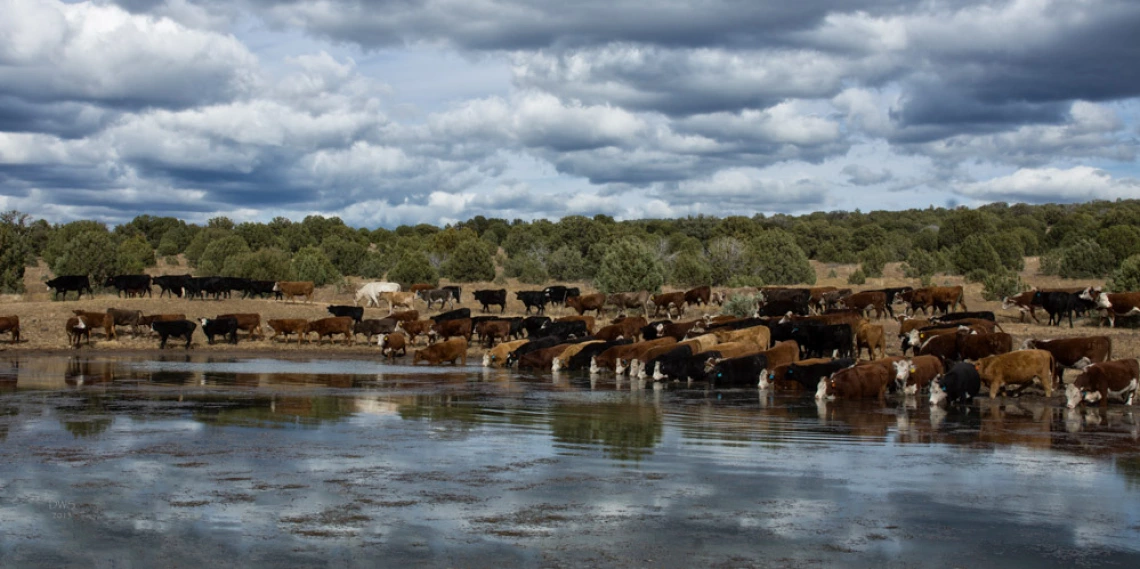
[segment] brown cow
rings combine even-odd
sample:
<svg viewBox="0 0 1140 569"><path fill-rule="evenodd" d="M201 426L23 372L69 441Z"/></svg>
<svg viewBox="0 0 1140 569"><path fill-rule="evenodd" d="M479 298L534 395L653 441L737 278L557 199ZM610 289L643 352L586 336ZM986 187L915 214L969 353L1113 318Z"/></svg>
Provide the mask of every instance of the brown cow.
<svg viewBox="0 0 1140 569"><path fill-rule="evenodd" d="M957 334L943 334L931 337L918 348L915 351L916 355L928 355L937 357L942 361L945 366L949 366L951 362L958 360L958 338Z"/></svg>
<svg viewBox="0 0 1140 569"><path fill-rule="evenodd" d="M1112 352L1112 340L1105 336L1088 336L1086 337L1062 338L1049 340L1027 339L1022 344L1022 349L1040 349L1048 351L1053 355L1056 365L1054 381L1057 386L1063 384L1063 373L1065 368L1072 368L1082 370L1090 364L1104 362L1111 360Z"/></svg>
<svg viewBox="0 0 1140 569"><path fill-rule="evenodd" d="M1090 288L1080 293L1080 298L1096 302L1098 308L1103 311L1102 316L1098 321L1098 327L1101 320L1107 318L1111 327L1115 327L1115 318L1131 316L1140 314L1140 292L1111 293L1097 292Z"/></svg>
<svg viewBox="0 0 1140 569"><path fill-rule="evenodd" d="M398 322L409 322L418 320L419 315L418 310L406 310L402 311L398 311L390 314L386 317L396 320Z"/></svg>
<svg viewBox="0 0 1140 569"><path fill-rule="evenodd" d="M574 344L568 343L564 343L548 348L537 350L527 353L520 358L518 362L518 369L524 369L549 370L553 365L553 360Z"/></svg>
<svg viewBox="0 0 1140 569"><path fill-rule="evenodd" d="M625 332L623 328L620 324L611 324L600 329L593 335L595 339L605 341L613 341L621 338L625 338Z"/></svg>
<svg viewBox="0 0 1140 569"><path fill-rule="evenodd" d="M798 381L786 379L786 373L791 363L786 363L769 369L768 375L761 375L760 380L758 385L760 389L768 389L774 391L803 391L806 389L804 385ZM830 358L815 358L811 359L800 360L794 363L801 366L809 366L828 363L832 361Z"/></svg>
<svg viewBox="0 0 1140 569"><path fill-rule="evenodd" d="M345 343L350 344L354 343L354 325L355 321L350 317L329 317L310 321L308 327L306 334L311 333L317 333L317 341L319 345L325 336L330 337L330 343L333 342L332 336L336 334L343 334L345 338Z"/></svg>
<svg viewBox="0 0 1140 569"><path fill-rule="evenodd" d="M417 341L417 337L421 335L427 335L430 331L435 322L431 320L416 320L414 321L406 321L398 322L397 326L397 330L405 334L410 343L414 345Z"/></svg>
<svg viewBox="0 0 1140 569"><path fill-rule="evenodd" d="M710 333L702 335L673 344L667 344L651 348L633 360L620 360L615 367L615 373L619 375L623 373L625 366L629 366L630 377L648 377L646 366L648 362L674 349L686 346L690 348L692 355L712 349L719 342L716 336Z"/></svg>
<svg viewBox="0 0 1140 569"><path fill-rule="evenodd" d="M409 288L409 292L416 294L423 290L431 290L437 288L430 284L422 283L418 283L413 285Z"/></svg>
<svg viewBox="0 0 1140 569"><path fill-rule="evenodd" d="M92 312L81 310L72 310L76 316L83 316L89 334L91 328L103 328L106 339L117 339L114 324L114 318L110 314L97 312Z"/></svg>
<svg viewBox="0 0 1140 569"><path fill-rule="evenodd" d="M895 382L899 389L906 395L913 395L926 390L933 380L941 376L945 369L942 362L937 356L923 355L912 359L895 361L893 364L895 372Z"/></svg>
<svg viewBox="0 0 1140 569"><path fill-rule="evenodd" d="M754 343L762 349L767 349L771 341L771 333L769 327L760 325L732 330L728 330L714 329L711 333L715 335L719 342L737 342L742 341Z"/></svg>
<svg viewBox="0 0 1140 569"><path fill-rule="evenodd" d="M594 330L596 321L594 316L576 315L568 315L555 319L555 321L559 322L580 321L585 323L587 333L592 335Z"/></svg>
<svg viewBox="0 0 1140 569"><path fill-rule="evenodd" d="M987 357L1011 352L1013 348L1012 336L1006 333L999 332L991 333L973 333L960 330L957 335L957 349L960 359L974 361Z"/></svg>
<svg viewBox="0 0 1140 569"><path fill-rule="evenodd" d="M267 327L273 331L273 335L269 339L271 341L279 335L283 336L287 343L289 334L297 334L298 346L304 338L305 340L309 330L309 321L304 319L269 319L266 323Z"/></svg>
<svg viewBox="0 0 1140 569"><path fill-rule="evenodd" d="M386 356L390 361L394 359L398 350L401 356L406 356L406 343L405 338L402 334L396 333L384 334L379 336L378 343L382 354Z"/></svg>
<svg viewBox="0 0 1140 569"><path fill-rule="evenodd" d="M142 312L138 310L129 310L110 308L106 311L112 318L114 326L130 326L132 330L132 336L137 338L139 331L139 327L142 316Z"/></svg>
<svg viewBox="0 0 1140 569"><path fill-rule="evenodd" d="M463 337L466 341L470 341L473 331L471 318L462 318L464 319L448 320L433 324L428 334L429 343L434 343L440 336L446 341L455 336Z"/></svg>
<svg viewBox="0 0 1140 569"><path fill-rule="evenodd" d="M86 337L87 344L90 345L90 332L91 328L87 323L87 318L84 316L76 315L69 318L65 324L65 328L68 344L77 348L81 338Z"/></svg>
<svg viewBox="0 0 1140 569"><path fill-rule="evenodd" d="M671 316L671 309L676 307L677 313L677 317L683 316L685 304L685 292L672 292L653 295L651 301L653 308L653 314L655 318L663 307L666 311L666 316Z"/></svg>
<svg viewBox="0 0 1140 569"><path fill-rule="evenodd" d="M292 301L298 296L305 296L305 302L311 302L314 291L314 283L311 281L277 281L274 286L273 291L282 293L285 301Z"/></svg>
<svg viewBox="0 0 1140 569"><path fill-rule="evenodd" d="M641 338L641 329L649 324L647 319L641 316L634 316L632 317L625 317L615 320L613 324L620 326L623 332L623 337L636 341Z"/></svg>
<svg viewBox="0 0 1140 569"><path fill-rule="evenodd" d="M604 369L609 370L615 370L618 359L630 360L639 356L650 349L661 345L674 344L678 341L671 337L665 337L652 340L612 347L591 359L590 373L598 373Z"/></svg>
<svg viewBox="0 0 1140 569"><path fill-rule="evenodd" d="M641 309L645 314L649 314L647 305L649 298L649 291L640 291L638 292L632 292L616 293L610 294L607 298L606 303L615 306L619 312L628 309Z"/></svg>
<svg viewBox="0 0 1140 569"><path fill-rule="evenodd" d="M684 295L684 303L690 306L695 305L709 305L711 296L711 288L706 285L704 286L699 286L686 291Z"/></svg>
<svg viewBox="0 0 1140 569"><path fill-rule="evenodd" d="M530 341L529 339L524 339L507 342L503 342L483 354L483 367L505 367L507 358L509 354Z"/></svg>
<svg viewBox="0 0 1140 569"><path fill-rule="evenodd" d="M139 324L141 326L149 328L152 322L164 322L184 320L186 319L185 314L180 313L178 314L169 313L167 314L156 314L144 315L140 317Z"/></svg>
<svg viewBox="0 0 1140 569"><path fill-rule="evenodd" d="M1043 386L1046 397L1052 397L1054 358L1048 351L1035 349L1017 351L981 359L975 365L982 381L990 384L990 399L996 398L1006 384L1021 384L1023 389L1035 380Z"/></svg>
<svg viewBox="0 0 1140 569"><path fill-rule="evenodd" d="M264 337L261 327L261 319L259 313L232 313L219 315L215 319L230 318L234 318L238 324L238 330L245 331L251 340L255 336L260 337Z"/></svg>
<svg viewBox="0 0 1140 569"><path fill-rule="evenodd" d="M927 307L933 311L940 311L944 313L948 313L958 311L960 306L960 311L967 311L969 310L964 301L964 291L962 285L947 287L926 287L927 293L923 295L924 302L923 309L925 315Z"/></svg>
<svg viewBox="0 0 1140 569"><path fill-rule="evenodd" d="M467 365L467 357L468 341L463 338L455 338L430 345L414 352L412 366L421 361L425 361L430 365L438 365L444 362L455 364L458 360L463 365Z"/></svg>
<svg viewBox="0 0 1140 569"><path fill-rule="evenodd" d="M818 312L823 312L826 307L824 296L828 293L837 292L839 288L832 286L821 286L819 287L813 287L809 288L809 309L814 309Z"/></svg>
<svg viewBox="0 0 1140 569"><path fill-rule="evenodd" d="M656 325L657 337L669 336L679 341L683 340L694 327L703 322L700 320L691 320L693 321L680 322L660 323Z"/></svg>
<svg viewBox="0 0 1140 569"><path fill-rule="evenodd" d="M1136 392L1140 384L1140 363L1135 359L1124 359L1093 364L1086 367L1066 389L1067 408L1073 409L1080 403L1094 403L1099 401L1102 408L1107 407L1109 396L1117 397L1129 405L1133 404Z"/></svg>
<svg viewBox="0 0 1140 569"><path fill-rule="evenodd" d="M0 333L11 333L11 343L15 344L20 342L20 328L19 317L16 315L6 316L0 317Z"/></svg>
<svg viewBox="0 0 1140 569"><path fill-rule="evenodd" d="M576 355L589 345L603 343L601 340L591 340L570 345L566 350L552 360L551 367L551 372L557 372L567 366L571 358ZM527 342L524 340L519 342L518 345ZM504 360L508 351L502 357Z"/></svg>
<svg viewBox="0 0 1140 569"><path fill-rule="evenodd" d="M401 307L409 310L414 309L414 302L417 297L415 293L411 292L384 292L379 294L378 298L389 303L389 315L392 315L396 307Z"/></svg>
<svg viewBox="0 0 1140 569"><path fill-rule="evenodd" d="M501 341L507 340L510 336L511 321L507 320L492 320L490 321L481 321L476 325L475 330L476 334L486 342L487 348L491 348L494 344L496 337Z"/></svg>
<svg viewBox="0 0 1140 569"><path fill-rule="evenodd" d="M1020 322L1025 322L1026 313L1028 313L1036 323L1040 323L1034 311L1042 306L1033 303L1037 290L1031 289L1010 297L1004 297L1002 300L1002 309L1007 310L1015 308L1020 312Z"/></svg>
<svg viewBox="0 0 1140 569"><path fill-rule="evenodd" d="M889 384L892 378L893 361L888 365L878 365L874 362L855 366L837 371L829 378L821 379L815 396L816 400L869 398L873 397L884 398Z"/></svg>
<svg viewBox="0 0 1140 569"><path fill-rule="evenodd" d="M767 377L769 369L782 365L786 365L798 362L800 354L800 348L797 342L793 340L787 340L778 343L771 348L757 353L766 355L767 361L767 365L761 371L758 377ZM705 372L709 372L716 363L722 359L711 360L706 363Z"/></svg>
<svg viewBox="0 0 1140 569"><path fill-rule="evenodd" d="M882 325L861 324L856 332L856 358L860 357L862 349L866 348L868 352L868 358L872 360L876 359L875 349L879 351L878 358L886 357L885 351L886 345L885 333Z"/></svg>
<svg viewBox="0 0 1140 569"><path fill-rule="evenodd" d="M861 310L869 319L869 312L873 309L876 314L876 319L881 319L886 312L886 293L879 291L866 291L852 294L840 300L838 304L840 308L847 308Z"/></svg>
<svg viewBox="0 0 1140 569"><path fill-rule="evenodd" d="M598 316L600 316L604 307L606 299L605 295L601 293L593 293L595 294L583 295L575 297L568 297L566 300L566 306L575 309L580 316L587 311L595 311Z"/></svg>

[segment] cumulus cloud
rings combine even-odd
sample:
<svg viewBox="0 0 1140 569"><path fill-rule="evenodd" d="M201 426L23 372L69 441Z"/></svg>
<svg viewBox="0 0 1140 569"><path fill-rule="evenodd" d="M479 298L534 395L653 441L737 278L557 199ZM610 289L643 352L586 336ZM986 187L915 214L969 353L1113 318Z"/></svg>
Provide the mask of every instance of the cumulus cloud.
<svg viewBox="0 0 1140 569"><path fill-rule="evenodd" d="M1031 203L1064 202L1084 201L1092 199L1134 199L1140 196L1140 181L1135 178L1114 178L1109 172L1086 166L1079 166L1066 169L1052 168L1020 169L1009 175L963 185L957 190L961 195L991 201L1021 201Z"/></svg>
<svg viewBox="0 0 1140 569"><path fill-rule="evenodd" d="M890 170L884 169L877 171L865 166L857 164L851 164L844 167L841 172L848 176L848 181L852 184L858 186L869 186L883 183L893 179L893 175Z"/></svg>

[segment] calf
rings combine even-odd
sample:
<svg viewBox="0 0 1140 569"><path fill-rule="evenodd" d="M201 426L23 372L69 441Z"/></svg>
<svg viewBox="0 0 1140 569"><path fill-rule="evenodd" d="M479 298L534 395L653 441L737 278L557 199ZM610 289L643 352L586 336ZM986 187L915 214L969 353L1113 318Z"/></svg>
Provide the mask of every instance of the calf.
<svg viewBox="0 0 1140 569"><path fill-rule="evenodd" d="M114 324L114 318L110 314L104 313L79 310L72 310L76 316L83 316L88 328L97 328L102 327L104 330L104 334L107 339L117 339Z"/></svg>
<svg viewBox="0 0 1140 569"><path fill-rule="evenodd" d="M885 351L886 343L884 330L881 325L874 325L867 323L863 323L858 329L856 333L856 359L861 355L862 349L866 348L868 352L868 359L876 359L875 349L878 349L879 353L878 357L886 357Z"/></svg>
<svg viewBox="0 0 1140 569"><path fill-rule="evenodd" d="M497 290L476 290L474 293L475 300L482 305L482 312L489 312L489 306L494 305L499 305L501 309L500 313L504 313L507 300L506 293L506 289L499 289Z"/></svg>
<svg viewBox="0 0 1140 569"><path fill-rule="evenodd" d="M481 322L477 325L475 331L479 337L483 339L486 343L487 348L491 348L494 344L495 340L506 341L510 335L511 322L506 320L494 320Z"/></svg>
<svg viewBox="0 0 1140 569"><path fill-rule="evenodd" d="M1052 397L1054 359L1051 353L1044 350L1022 350L984 358L975 363L982 381L989 383L991 399L996 398L1004 386L1011 384L1021 384L1023 389L1036 380L1043 387L1046 397Z"/></svg>
<svg viewBox="0 0 1140 569"><path fill-rule="evenodd" d="M65 322L65 331L67 335L68 344L77 348L81 338L86 337L87 344L90 345L90 327L88 327L86 318L82 316L72 316Z"/></svg>
<svg viewBox="0 0 1140 569"><path fill-rule="evenodd" d="M582 295L566 298L566 306L575 309L579 315L592 310L600 317L602 311L604 307L606 298L604 294L600 293Z"/></svg>
<svg viewBox="0 0 1140 569"><path fill-rule="evenodd" d="M20 342L20 326L19 317L16 315L6 316L0 317L0 333L11 333L11 343L15 344Z"/></svg>
<svg viewBox="0 0 1140 569"><path fill-rule="evenodd" d="M366 335L366 343L371 343L373 336L392 334L396 331L399 324L395 319L388 318L382 319L367 319L356 322L353 326L353 337L355 343L355 336L361 334ZM403 335L399 335L403 339Z"/></svg>
<svg viewBox="0 0 1140 569"><path fill-rule="evenodd" d="M1090 288L1079 294L1079 298L1095 302L1097 308L1101 309L1103 313L1102 317L1098 320L1098 326L1103 318L1108 318L1111 327L1115 327L1115 319L1119 316L1132 316L1140 314L1140 292L1113 293L1097 292Z"/></svg>
<svg viewBox="0 0 1140 569"><path fill-rule="evenodd" d="M977 396L981 388L981 379L977 368L972 364L961 362L953 365L941 378L936 378L931 382L930 395L930 406L937 406L944 402L951 403L967 403Z"/></svg>
<svg viewBox="0 0 1140 569"><path fill-rule="evenodd" d="M364 314L364 307L341 305L329 305L326 310L332 315L339 317L349 317L358 322L362 321Z"/></svg>
<svg viewBox="0 0 1140 569"><path fill-rule="evenodd" d="M1110 361L1112 353L1112 340L1105 336L1089 336L1087 337L1063 338L1050 340L1028 339L1022 344L1022 349L1039 349L1048 351L1052 354L1056 363L1054 381L1055 385L1062 385L1064 369L1069 368L1084 369L1088 364Z"/></svg>
<svg viewBox="0 0 1140 569"><path fill-rule="evenodd" d="M354 342L354 320L350 317L329 317L310 321L305 335L312 333L317 333L317 343L320 344L325 336L330 337L330 343L333 343L333 336L337 334L343 334L345 340L345 344L350 344Z"/></svg>
<svg viewBox="0 0 1140 569"><path fill-rule="evenodd" d="M1127 405L1132 406L1140 381L1140 365L1136 359L1124 359L1093 364L1085 368L1066 389L1067 407L1071 409L1082 403L1094 403L1099 401L1102 408L1107 407L1109 396L1121 399Z"/></svg>
<svg viewBox="0 0 1140 569"><path fill-rule="evenodd" d="M463 338L455 338L427 346L427 347L414 351L412 365L417 365L420 361L424 361L431 365L437 365L447 362L454 364L458 362L465 366L467 362L467 355L468 341Z"/></svg>
<svg viewBox="0 0 1140 569"><path fill-rule="evenodd" d="M234 318L238 324L238 330L246 332L250 339L254 337L263 337L260 314L256 313L229 313L216 316L217 319L228 318Z"/></svg>
<svg viewBox="0 0 1140 569"><path fill-rule="evenodd" d="M238 321L234 318L220 318L212 319L199 318L203 332L206 336L210 345L214 344L214 336L229 337L230 343L236 344L238 340L237 334L238 326Z"/></svg>
<svg viewBox="0 0 1140 569"><path fill-rule="evenodd" d="M296 297L301 296L305 297L305 302L311 302L314 291L314 283L310 281L279 281L274 284L273 292L282 294L285 301L293 301Z"/></svg>
<svg viewBox="0 0 1140 569"><path fill-rule="evenodd" d="M543 291L521 291L516 293L516 298L524 304L526 314L530 313L532 307L536 308L536 313L540 315L544 313L546 303L548 300L547 294Z"/></svg>
<svg viewBox="0 0 1140 569"><path fill-rule="evenodd" d="M309 321L304 319L271 319L267 321L267 326L273 331L273 335L269 339L271 341L279 335L283 336L287 342L289 334L297 334L297 341L299 346L303 338L305 339L309 331Z"/></svg>
<svg viewBox="0 0 1140 569"><path fill-rule="evenodd" d="M130 326L132 331L132 336L138 337L140 323L143 317L142 312L138 310L128 310L109 308L106 312L111 316L114 326Z"/></svg>
<svg viewBox="0 0 1140 569"><path fill-rule="evenodd" d="M415 293L409 292L384 292L379 294L379 299L389 303L389 315L395 312L396 308L404 308L409 310L414 309L414 302L416 298Z"/></svg>
<svg viewBox="0 0 1140 569"><path fill-rule="evenodd" d="M407 321L397 323L397 331L402 332L410 343L415 344L419 335L426 335L431 331L431 327L436 323L430 320L418 320L409 322Z"/></svg>
<svg viewBox="0 0 1140 569"><path fill-rule="evenodd" d="M462 337L467 341L471 340L472 332L472 320L469 318L457 320L449 320L435 323L428 333L429 344L441 337L446 341L456 336Z"/></svg>
<svg viewBox="0 0 1140 569"><path fill-rule="evenodd" d="M896 387L906 395L913 395L924 390L937 378L942 375L945 369L941 360L933 356L920 356L907 360L901 360L894 362Z"/></svg>
<svg viewBox="0 0 1140 569"><path fill-rule="evenodd" d="M381 353L387 357L390 361L395 359L396 352L400 352L400 356L406 356L406 343L405 338L402 334L396 333L386 333L380 335L378 339L378 345L381 349Z"/></svg>
<svg viewBox="0 0 1140 569"><path fill-rule="evenodd" d="M168 338L173 337L186 339L185 349L189 349L191 345L193 333L197 326L194 322L187 320L178 320L174 321L155 321L151 322L151 329L159 335L160 339L160 349L165 349Z"/></svg>

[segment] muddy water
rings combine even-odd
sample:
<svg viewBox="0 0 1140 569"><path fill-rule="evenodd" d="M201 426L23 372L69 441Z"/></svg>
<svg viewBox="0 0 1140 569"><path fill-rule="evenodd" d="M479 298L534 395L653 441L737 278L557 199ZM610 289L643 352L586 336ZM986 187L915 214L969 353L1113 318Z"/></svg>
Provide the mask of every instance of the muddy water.
<svg viewBox="0 0 1140 569"><path fill-rule="evenodd" d="M294 360L187 357L164 359L0 358L0 567L363 567L392 566L485 567L722 567L907 566L1022 567L1139 566L1140 556L1140 417L1118 404L1106 410L1069 411L1039 399L983 401L963 412L931 412L924 402L816 404L809 396L771 396L752 390L709 391L701 386L648 389L582 375L528 375L469 368L412 368L349 360Z"/></svg>

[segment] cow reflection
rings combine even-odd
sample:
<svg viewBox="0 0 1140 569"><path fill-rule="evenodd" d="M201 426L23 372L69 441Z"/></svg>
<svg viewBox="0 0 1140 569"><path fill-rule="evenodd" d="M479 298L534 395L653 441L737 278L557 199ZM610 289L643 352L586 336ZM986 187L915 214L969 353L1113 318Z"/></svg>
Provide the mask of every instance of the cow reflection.
<svg viewBox="0 0 1140 569"><path fill-rule="evenodd" d="M556 442L601 446L607 456L620 460L638 460L652 453L652 449L660 443L663 432L663 422L661 413L650 401L642 402L624 402L586 405L582 404L557 405L551 410L550 427Z"/></svg>
<svg viewBox="0 0 1140 569"><path fill-rule="evenodd" d="M64 375L65 383L70 386L77 387L94 384L111 383L115 376L114 372L115 364L107 361L91 360L84 358L69 358Z"/></svg>

